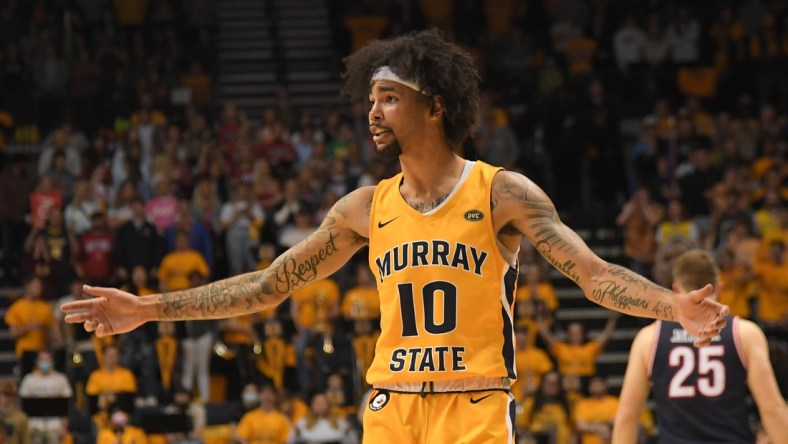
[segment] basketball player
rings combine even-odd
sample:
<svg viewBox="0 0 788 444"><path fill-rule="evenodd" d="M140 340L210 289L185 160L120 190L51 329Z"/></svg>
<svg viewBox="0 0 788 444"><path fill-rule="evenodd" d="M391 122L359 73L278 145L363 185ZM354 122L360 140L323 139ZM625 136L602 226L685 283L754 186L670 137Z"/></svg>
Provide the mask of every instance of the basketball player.
<svg viewBox="0 0 788 444"><path fill-rule="evenodd" d="M386 41L376 41L347 58L345 93L353 100L369 100L369 125L378 153L398 157L403 172L374 186L358 188L336 203L315 233L277 258L268 268L188 290L140 298L114 289L86 288L96 299L64 305L68 322L84 322L87 329L101 336L129 331L148 321L219 318L260 311L278 305L294 291L333 274L361 248L369 244L369 262L380 293L381 329L374 360L366 376L374 388L364 420L365 441L402 443L511 442L515 404L507 391L515 375L512 315L517 269L516 254L522 238L526 236L549 262L580 286L588 297L606 307L632 315L680 321L705 344L725 325L726 307L706 298L712 287L676 295L619 266L608 264L594 254L574 232L562 224L549 197L526 177L479 162L466 161L454 154L479 120L479 79L470 57L435 31L427 31Z"/></svg>
<svg viewBox="0 0 788 444"><path fill-rule="evenodd" d="M723 330L708 347L697 349L689 345L696 339L676 322L658 321L642 329L633 342L613 431L613 443L628 444L636 442L638 418L646 400L651 385L657 406L656 412L660 443L753 443L756 439L750 428L745 400L748 387L756 401L763 425L773 443L788 443L788 409L779 391L769 359L767 344L764 334L753 322L735 317L729 317L730 328ZM719 269L709 253L702 250L691 250L678 257L673 266L673 287L678 293L712 284L716 287L719 281Z"/></svg>

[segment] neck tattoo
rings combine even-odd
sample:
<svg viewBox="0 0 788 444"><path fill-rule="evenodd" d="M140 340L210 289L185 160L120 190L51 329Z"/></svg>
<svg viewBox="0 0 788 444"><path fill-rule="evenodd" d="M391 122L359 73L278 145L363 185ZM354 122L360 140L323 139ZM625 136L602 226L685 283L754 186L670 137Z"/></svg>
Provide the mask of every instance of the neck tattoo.
<svg viewBox="0 0 788 444"><path fill-rule="evenodd" d="M441 203L445 201L449 194L439 196L439 197L431 201L425 202L406 201L410 206L417 211L423 214L428 212L439 206Z"/></svg>

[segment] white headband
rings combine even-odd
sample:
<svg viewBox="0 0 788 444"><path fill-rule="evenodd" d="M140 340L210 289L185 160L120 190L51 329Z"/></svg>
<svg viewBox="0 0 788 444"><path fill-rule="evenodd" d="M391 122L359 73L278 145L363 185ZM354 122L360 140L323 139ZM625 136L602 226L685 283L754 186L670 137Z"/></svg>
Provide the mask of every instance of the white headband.
<svg viewBox="0 0 788 444"><path fill-rule="evenodd" d="M415 81L407 80L402 78L392 71L390 67L386 65L378 68L373 74L370 81L370 84L380 80L387 80L396 82L404 85L420 93L424 93L422 89Z"/></svg>

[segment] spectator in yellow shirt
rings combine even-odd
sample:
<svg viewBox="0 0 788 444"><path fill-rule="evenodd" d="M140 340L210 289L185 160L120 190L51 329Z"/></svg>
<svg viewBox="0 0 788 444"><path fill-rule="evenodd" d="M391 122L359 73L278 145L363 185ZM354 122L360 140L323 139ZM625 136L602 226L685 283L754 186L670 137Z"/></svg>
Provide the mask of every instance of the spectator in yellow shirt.
<svg viewBox="0 0 788 444"><path fill-rule="evenodd" d="M33 369L38 351L49 348L49 342L50 330L58 343L60 338L59 331L54 322L54 315L49 304L41 300L43 286L40 278L33 276L25 283L23 296L11 304L5 315L5 322L9 326L11 335L14 339L16 355L20 359L22 376L28 373Z"/></svg>
<svg viewBox="0 0 788 444"><path fill-rule="evenodd" d="M546 352L530 343L527 339L528 331L522 328L515 328L516 342L516 351L515 358L517 374L517 379L512 385L510 391L517 402L522 402L525 398L533 395L540 385L543 375L553 370L553 364Z"/></svg>
<svg viewBox="0 0 788 444"><path fill-rule="evenodd" d="M103 354L102 364L100 368L92 372L88 380L86 388L86 393L90 396L97 396L103 393L134 393L137 389L136 379L131 371L119 365L119 356L118 349L114 346L109 346L104 349Z"/></svg>
<svg viewBox="0 0 788 444"><path fill-rule="evenodd" d="M277 397L274 388L270 385L263 385L259 391L259 407L244 414L235 430L235 439L242 444L285 444L290 436L291 430L290 422L286 416L276 410Z"/></svg>
<svg viewBox="0 0 788 444"><path fill-rule="evenodd" d="M157 273L162 291L176 291L190 288L190 275L195 272L205 277L210 276L210 269L206 261L200 253L190 248L188 232L180 231L176 235L175 250L165 256L162 260Z"/></svg>
<svg viewBox="0 0 788 444"><path fill-rule="evenodd" d="M359 262L356 266L355 271L356 285L347 291L342 302L341 311L343 317L347 320L376 320L380 318L380 299L370 270L367 264L363 262Z"/></svg>
<svg viewBox="0 0 788 444"><path fill-rule="evenodd" d="M747 267L738 260L736 253L733 249L727 248L720 253L720 278L721 284L718 291L718 301L723 304L728 305L732 316L739 316L747 319L751 316L749 303L753 281L752 276Z"/></svg>
<svg viewBox="0 0 788 444"><path fill-rule="evenodd" d="M139 428L128 425L129 419L129 415L124 411L119 409L115 409L110 416L109 427L100 429L97 438L97 444L148 444L148 439L145 433Z"/></svg>
<svg viewBox="0 0 788 444"><path fill-rule="evenodd" d="M589 391L590 397L579 400L574 409L574 420L576 429L581 435L581 444L603 444L609 442L611 436L612 428L618 406L618 398L608 394L608 387L606 382L602 377L596 376L589 381Z"/></svg>
<svg viewBox="0 0 788 444"><path fill-rule="evenodd" d="M770 241L767 252L767 259L763 262L757 263L754 270L759 287L758 297L759 307L758 319L764 322L773 323L785 320L788 315L788 261L786 261L786 243L780 239Z"/></svg>
<svg viewBox="0 0 788 444"><path fill-rule="evenodd" d="M612 312L603 331L595 340L586 341L585 329L582 324L575 322L568 325L567 332L568 342L560 341L546 326L544 322L539 322L539 333L548 345L550 353L556 358L559 372L563 378L564 388L569 394L571 398L576 398L577 394L586 392L585 387L588 379L596 374L595 362L597 357L603 350L613 332L619 316L617 312Z"/></svg>
<svg viewBox="0 0 788 444"><path fill-rule="evenodd" d="M278 391L278 398L279 402L278 406L280 411L288 418L291 424L295 424L309 413L309 408L304 401L288 392L285 388Z"/></svg>

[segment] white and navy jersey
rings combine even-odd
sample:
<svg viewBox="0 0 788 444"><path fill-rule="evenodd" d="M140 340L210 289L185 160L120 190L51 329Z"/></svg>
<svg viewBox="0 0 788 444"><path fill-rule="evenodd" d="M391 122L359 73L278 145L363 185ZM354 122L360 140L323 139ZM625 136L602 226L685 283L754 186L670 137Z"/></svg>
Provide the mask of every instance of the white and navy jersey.
<svg viewBox="0 0 788 444"><path fill-rule="evenodd" d="M728 316L728 326L706 347L698 348L693 345L695 338L684 330L678 323L657 321L651 355L650 376L653 386L653 395L657 405L656 416L659 432L659 443L688 444L754 443L754 437L748 421L748 409L745 402L748 395L746 362L738 336L738 317Z"/></svg>

